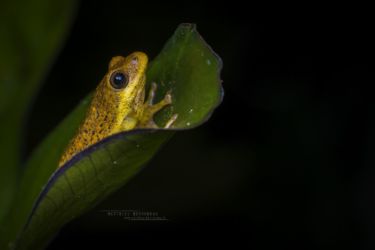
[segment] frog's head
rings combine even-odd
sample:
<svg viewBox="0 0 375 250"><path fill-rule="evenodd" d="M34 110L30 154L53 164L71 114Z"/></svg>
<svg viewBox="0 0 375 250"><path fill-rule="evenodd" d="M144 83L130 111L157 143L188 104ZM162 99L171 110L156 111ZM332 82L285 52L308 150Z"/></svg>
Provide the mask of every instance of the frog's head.
<svg viewBox="0 0 375 250"><path fill-rule="evenodd" d="M126 57L119 56L113 57L109 64L108 68L108 72L104 79L104 87L108 97L110 97L110 102L114 101L118 104L116 106L121 109L130 109L138 100L140 92L142 92L145 86L145 82L146 78L145 76L148 60L148 58L146 54L142 52L135 52Z"/></svg>

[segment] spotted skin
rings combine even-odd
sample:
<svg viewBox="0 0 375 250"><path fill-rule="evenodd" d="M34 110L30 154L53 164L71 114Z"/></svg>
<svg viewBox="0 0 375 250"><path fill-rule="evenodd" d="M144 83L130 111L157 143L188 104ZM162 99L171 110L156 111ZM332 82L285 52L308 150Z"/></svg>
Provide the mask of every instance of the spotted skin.
<svg viewBox="0 0 375 250"><path fill-rule="evenodd" d="M85 119L78 129L77 133L69 143L59 162L59 168L63 165L75 155L88 147L109 136L116 133L133 129L147 127L156 128L157 126L153 120L153 115L166 106L172 103L170 91L159 103L153 104L153 99L157 84L153 83L147 100L145 102L145 72L147 67L148 59L147 55L142 52L135 52L126 57L117 56L112 59L109 64L108 71L96 89L86 115ZM126 83L120 88L113 83L118 83L120 78L114 77L116 73L125 76L124 82L119 83ZM170 127L177 118L177 113L170 118L165 127Z"/></svg>

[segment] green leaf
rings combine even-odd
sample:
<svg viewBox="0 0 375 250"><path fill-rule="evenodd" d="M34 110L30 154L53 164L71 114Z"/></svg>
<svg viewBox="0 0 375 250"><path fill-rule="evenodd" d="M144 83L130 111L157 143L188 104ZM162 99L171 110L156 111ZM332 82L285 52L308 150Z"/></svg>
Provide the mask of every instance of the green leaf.
<svg viewBox="0 0 375 250"><path fill-rule="evenodd" d="M54 1L42 0L1 0L0 5L0 103L0 157L1 161L0 174L0 249L2 249L3 236L7 230L7 226L4 222L12 202L17 183L17 178L21 169L21 162L20 147L22 142L25 116L35 95L63 42L71 22L75 8L75 0Z"/></svg>
<svg viewBox="0 0 375 250"><path fill-rule="evenodd" d="M147 73L148 85L152 82L158 83L157 100L162 98L168 90L172 90L173 105L162 110L156 117L156 123L163 124L174 113L178 113L178 119L174 125L174 129L159 129L135 130L114 135L81 152L55 172L59 158L67 143L83 119L90 100L89 96L77 107L41 145L30 160L25 173L10 222L12 226L10 239L17 249L34 249L43 248L62 226L91 208L110 194L122 186L144 166L170 137L176 131L195 127L207 120L213 111L220 103L222 99L222 92L220 76L221 64L220 59L204 41L196 30L195 26L190 24L181 24L157 57L150 65ZM19 233L16 241L16 233Z"/></svg>

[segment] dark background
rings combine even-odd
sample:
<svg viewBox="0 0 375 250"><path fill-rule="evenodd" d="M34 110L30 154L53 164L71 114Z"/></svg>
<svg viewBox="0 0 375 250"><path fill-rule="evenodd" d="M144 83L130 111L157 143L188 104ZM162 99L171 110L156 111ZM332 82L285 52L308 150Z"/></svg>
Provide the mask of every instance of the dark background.
<svg viewBox="0 0 375 250"><path fill-rule="evenodd" d="M122 248L127 249L143 247L156 248L170 246L178 249L182 247L231 248L248 247L252 249L332 249L336 248L375 249L375 222L374 149L375 129L373 91L374 78L369 66L372 30L365 14L354 16L352 12L334 15L335 10L323 14L305 9L298 15L271 14L256 18L257 8L235 2L212 5L204 2L182 2L174 6L158 3L150 4L143 1L85 1L81 2L70 34L41 90L30 115L27 148L29 153L89 91L93 90L106 71L107 64L113 55L126 55L136 50L144 51L153 59L181 22L192 22L198 24L198 31L221 57L224 64L222 76L225 93L224 101L207 123L197 129L177 133L147 167L123 188L89 213L69 224L57 235L48 249L66 249L71 247L107 249ZM105 215L104 209L130 209L155 212L169 221L129 221Z"/></svg>

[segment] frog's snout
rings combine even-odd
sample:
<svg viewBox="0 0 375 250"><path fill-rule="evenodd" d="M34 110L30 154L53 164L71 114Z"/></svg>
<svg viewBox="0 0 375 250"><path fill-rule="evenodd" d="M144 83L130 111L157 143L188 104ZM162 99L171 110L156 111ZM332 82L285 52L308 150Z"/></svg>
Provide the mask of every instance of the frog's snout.
<svg viewBox="0 0 375 250"><path fill-rule="evenodd" d="M130 58L130 62L131 64L139 69L146 68L147 66L148 61L148 57L144 52L136 51L138 52L134 52L129 56Z"/></svg>

